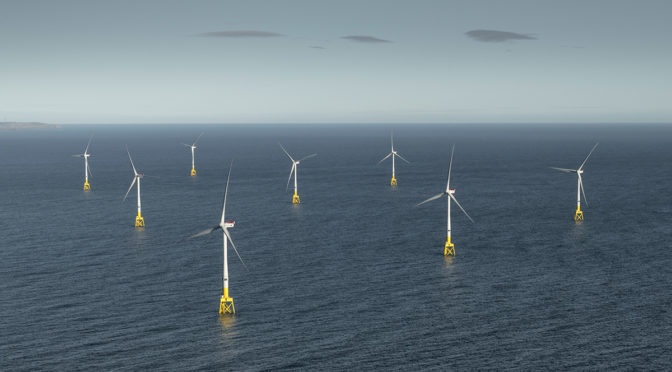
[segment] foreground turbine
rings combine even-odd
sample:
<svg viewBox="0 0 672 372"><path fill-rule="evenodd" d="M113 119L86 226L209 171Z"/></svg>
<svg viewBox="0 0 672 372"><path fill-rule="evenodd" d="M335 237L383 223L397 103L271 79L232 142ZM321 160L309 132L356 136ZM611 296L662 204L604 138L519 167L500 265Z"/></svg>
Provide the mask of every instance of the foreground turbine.
<svg viewBox="0 0 672 372"><path fill-rule="evenodd" d="M200 138L204 133L201 133L197 138L191 145L183 143L183 145L190 148L191 149L192 163L192 167L190 175L192 176L196 176L197 174L196 170L195 169L195 155L194 151L197 147L196 144Z"/></svg>
<svg viewBox="0 0 672 372"><path fill-rule="evenodd" d="M378 162L378 164L382 163L385 160L391 156L392 158L392 177L390 183L391 186L397 186L397 181L395 177L395 157L398 157L404 161L410 164L410 162L409 162L400 155L394 149L392 132L391 135L391 152L385 157Z"/></svg>
<svg viewBox="0 0 672 372"><path fill-rule="evenodd" d="M444 256L455 255L454 245L451 240L451 198L473 224L474 223L473 219L467 213L457 200L454 195L456 189L450 189L450 176L451 174L454 146L451 146L451 155L448 175L448 179L445 192L436 195L431 197L424 201L416 205L417 206L421 205L430 201L438 199L444 196L447 196L447 237L444 249Z"/></svg>
<svg viewBox="0 0 672 372"><path fill-rule="evenodd" d="M141 197L140 186L141 180L144 176L144 174L138 173L134 165L128 148L126 148L134 173L134 177L132 182L123 200L125 201L129 193L137 180L137 214L135 222L135 227L140 229L145 227L144 219L141 215Z"/></svg>
<svg viewBox="0 0 672 372"><path fill-rule="evenodd" d="M239 254L228 230L228 228L233 228L236 222L232 221L226 221L225 216L226 201L232 163L231 163L227 178L221 218L219 225L213 227L193 235L189 239L209 234L214 231L221 229L223 233L223 290L220 302L219 314L235 314L235 309L233 299L229 295L229 287L227 247L227 242L229 240L236 254L247 271L247 267Z"/></svg>
<svg viewBox="0 0 672 372"><path fill-rule="evenodd" d="M551 167L550 168L567 173L576 173L578 177L577 186L577 208L575 213L574 220L578 223L583 222L583 213L580 208L581 204L581 194L583 194L584 200L587 205L587 201L585 193L582 182L582 178L581 174L583 173L583 167L586 163L588 159L598 145L600 143L596 143L578 169L571 169Z"/></svg>
<svg viewBox="0 0 672 372"><path fill-rule="evenodd" d="M82 154L73 155L73 157L76 157L83 158L85 167L84 171L85 175L85 182L83 188L84 191L90 191L90 185L88 181L88 178L91 173L88 163L88 159L91 155L88 151L89 146L91 142L91 140L93 136L91 136L89 140L85 149L84 153Z"/></svg>
<svg viewBox="0 0 672 372"><path fill-rule="evenodd" d="M293 204L300 204L300 199L298 193L298 183L297 179L298 175L298 166L300 162L306 159L316 156L318 154L312 154L298 160L294 160L291 156L280 143L278 143L284 152L289 158L292 162L292 168L291 168L286 188L287 189L290 181L292 177L292 174L294 174L294 193L292 201Z"/></svg>

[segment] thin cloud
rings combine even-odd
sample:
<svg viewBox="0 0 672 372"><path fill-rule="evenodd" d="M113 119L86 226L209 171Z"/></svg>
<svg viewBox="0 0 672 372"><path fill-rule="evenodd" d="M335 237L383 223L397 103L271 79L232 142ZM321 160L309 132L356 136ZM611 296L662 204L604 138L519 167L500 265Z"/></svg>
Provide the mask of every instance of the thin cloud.
<svg viewBox="0 0 672 372"><path fill-rule="evenodd" d="M345 39L346 39L351 41L363 43L390 43L391 41L374 37L373 36L359 35L353 35L349 36L345 36L340 38Z"/></svg>
<svg viewBox="0 0 672 372"><path fill-rule="evenodd" d="M529 35L521 34L512 32L491 30L484 30L480 29L478 30L472 30L464 33L469 37L477 41L484 42L503 42L513 40L537 40L537 38Z"/></svg>
<svg viewBox="0 0 672 372"><path fill-rule="evenodd" d="M279 37L284 35L278 33L265 31L253 30L229 30L225 31L218 31L202 33L195 35L201 37L240 38L258 38Z"/></svg>

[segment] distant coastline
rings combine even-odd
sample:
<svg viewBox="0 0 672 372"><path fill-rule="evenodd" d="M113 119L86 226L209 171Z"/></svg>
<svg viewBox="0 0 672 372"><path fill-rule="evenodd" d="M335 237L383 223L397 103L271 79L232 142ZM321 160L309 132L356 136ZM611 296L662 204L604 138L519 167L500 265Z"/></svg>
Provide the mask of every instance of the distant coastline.
<svg viewBox="0 0 672 372"><path fill-rule="evenodd" d="M61 128L60 125L43 123L37 122L0 122L0 130L11 130L34 129L57 129Z"/></svg>

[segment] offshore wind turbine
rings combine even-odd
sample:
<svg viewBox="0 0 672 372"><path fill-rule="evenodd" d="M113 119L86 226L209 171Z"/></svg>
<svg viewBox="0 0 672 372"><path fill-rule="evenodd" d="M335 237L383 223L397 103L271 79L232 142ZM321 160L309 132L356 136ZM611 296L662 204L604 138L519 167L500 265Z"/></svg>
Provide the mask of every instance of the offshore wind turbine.
<svg viewBox="0 0 672 372"><path fill-rule="evenodd" d="M410 162L409 162L400 155L398 153L394 148L393 140L393 136L391 132L391 152L385 157L378 162L378 164L382 163L385 160L391 156L392 158L392 177L390 183L391 186L397 186L397 181L395 177L395 157L398 157L404 161L410 164Z"/></svg>
<svg viewBox="0 0 672 372"><path fill-rule="evenodd" d="M227 228L232 228L236 225L234 221L227 221L225 217L226 200L227 196L232 162L231 163L227 178L221 217L220 221L218 225L193 235L189 238L193 238L209 234L216 230L221 229L223 233L223 290L220 302L219 314L235 314L235 309L233 299L229 295L229 284L227 247L228 249L227 241L230 242L236 254L247 271L247 267L238 252Z"/></svg>
<svg viewBox="0 0 672 372"><path fill-rule="evenodd" d="M292 162L292 166L290 172L287 184L286 189L289 187L289 183L292 177L292 174L294 174L294 193L292 201L293 204L300 204L300 199L298 193L298 180L297 182L298 174L298 166L300 162L306 159L316 156L318 154L312 154L298 160L294 160L291 156L280 143L278 143L284 152Z"/></svg>
<svg viewBox="0 0 672 372"><path fill-rule="evenodd" d="M135 228L144 228L145 226L144 220L141 214L141 193L140 188L141 180L145 175L141 173L138 173L134 165L129 151L127 146L127 151L134 173L134 177L132 182L123 200L125 201L129 193L133 187L137 180L137 214L135 222Z"/></svg>
<svg viewBox="0 0 672 372"><path fill-rule="evenodd" d="M453 156L454 150L454 146L451 146L451 155L447 183L445 191L441 193L431 197L424 201L416 205L417 206L421 205L430 201L438 199L444 196L447 196L447 237L444 249L444 256L455 255L454 245L451 240L451 198L473 224L474 223L473 219L467 213L454 196L456 190L450 188L450 180L452 165Z"/></svg>
<svg viewBox="0 0 672 372"><path fill-rule="evenodd" d="M550 168L567 173L576 173L578 177L577 186L577 208L575 213L574 220L579 223L583 221L583 213L580 208L581 204L581 194L583 194L584 200L587 205L587 200L585 194L583 186L582 179L583 168L587 161L590 156L598 145L600 143L596 143L591 150L588 155L581 164L578 169L571 169L551 167Z"/></svg>
<svg viewBox="0 0 672 372"><path fill-rule="evenodd" d="M84 152L83 154L72 155L75 157L83 158L85 167L84 168L85 178L85 182L83 188L84 191L90 191L90 185L88 181L88 178L91 173L90 168L88 164L88 159L91 155L88 151L89 146L91 142L93 135L91 135L88 142Z"/></svg>
<svg viewBox="0 0 672 372"><path fill-rule="evenodd" d="M191 150L192 163L192 167L190 175L192 176L196 176L197 174L196 170L195 169L195 149L197 148L196 144L200 138L204 133L201 133L197 138L191 145L183 143L183 145L190 148Z"/></svg>

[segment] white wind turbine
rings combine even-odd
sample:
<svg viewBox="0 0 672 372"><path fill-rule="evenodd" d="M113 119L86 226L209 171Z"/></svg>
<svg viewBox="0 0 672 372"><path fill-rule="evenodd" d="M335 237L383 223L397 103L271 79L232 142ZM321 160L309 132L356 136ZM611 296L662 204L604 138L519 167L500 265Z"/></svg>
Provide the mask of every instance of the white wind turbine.
<svg viewBox="0 0 672 372"><path fill-rule="evenodd" d="M569 173L576 173L578 177L577 186L577 208L575 214L574 219L577 223L583 221L583 214L580 207L581 203L581 194L583 194L584 200L587 205L587 200L585 194L583 186L582 179L583 168L587 161L590 156L598 145L600 143L596 143L578 169L571 169L551 167L550 168L564 172Z"/></svg>
<svg viewBox="0 0 672 372"><path fill-rule="evenodd" d="M137 180L137 214L135 222L135 228L144 228L145 226L144 220L141 214L141 196L140 187L141 180L145 175L141 173L138 173L134 165L129 151L127 146L127 151L134 173L134 177L132 182L123 200L125 201L129 193Z"/></svg>
<svg viewBox="0 0 672 372"><path fill-rule="evenodd" d="M378 162L378 164L382 163L385 160L391 156L392 158L392 176L390 184L391 186L395 186L397 185L397 181L395 177L395 157L398 157L404 161L410 164L407 160L400 155L398 153L394 148L393 141L393 137L391 132L391 152L385 157Z"/></svg>
<svg viewBox="0 0 672 372"><path fill-rule="evenodd" d="M84 152L83 154L72 155L75 157L83 158L84 160L85 170L84 168L85 174L85 182L83 188L84 191L89 191L90 189L90 185L88 181L88 178L91 173L90 168L88 164L88 159L91 155L88 151L89 146L91 142L93 135L91 135Z"/></svg>
<svg viewBox="0 0 672 372"><path fill-rule="evenodd" d="M229 295L229 287L228 283L229 279L228 274L228 270L227 241L230 242L236 254L247 271L247 267L238 252L227 228L232 228L236 225L234 221L226 221L225 216L226 200L227 196L232 162L231 163L227 178L221 218L219 225L210 228L189 237L193 238L209 234L216 230L221 229L223 233L223 292L220 301L220 305L219 314L235 314L235 309L233 299Z"/></svg>
<svg viewBox="0 0 672 372"><path fill-rule="evenodd" d="M197 173L195 169L195 149L197 148L196 144L200 138L204 133L201 133L197 138L191 145L183 143L183 145L190 148L191 150L192 159L192 163L191 176L196 176Z"/></svg>
<svg viewBox="0 0 672 372"><path fill-rule="evenodd" d="M451 198L473 224L474 223L473 219L467 213L457 200L454 195L456 189L450 189L450 176L451 174L454 146L451 146L451 155L448 175L448 179L445 192L433 196L417 205L418 206L433 200L438 199L446 195L447 197L447 239L445 244L444 253L445 256L451 255L455 255L454 245L451 241Z"/></svg>
<svg viewBox="0 0 672 372"><path fill-rule="evenodd" d="M293 173L294 175L294 194L292 200L293 204L300 204L300 199L298 193L298 180L297 182L298 174L298 166L300 162L306 159L316 156L318 154L312 154L298 160L294 160L291 156L280 143L278 143L284 152L289 158L292 162L292 167L289 176L287 185L287 189Z"/></svg>

